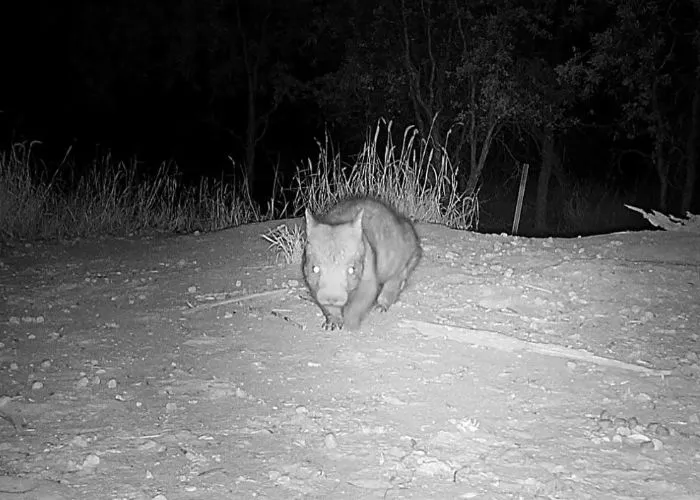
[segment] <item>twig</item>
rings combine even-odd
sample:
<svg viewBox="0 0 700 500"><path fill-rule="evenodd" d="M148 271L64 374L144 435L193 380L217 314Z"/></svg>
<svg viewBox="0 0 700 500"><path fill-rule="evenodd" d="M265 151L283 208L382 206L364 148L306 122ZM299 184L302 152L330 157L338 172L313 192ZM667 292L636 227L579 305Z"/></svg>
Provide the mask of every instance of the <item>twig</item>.
<svg viewBox="0 0 700 500"><path fill-rule="evenodd" d="M280 294L287 293L289 289L277 289L268 291L249 294L221 301L203 304L184 311L183 314L193 314L193 313L214 308L233 303Z"/></svg>
<svg viewBox="0 0 700 500"><path fill-rule="evenodd" d="M492 348L508 352L524 351L551 356L570 359L652 375L663 376L670 375L672 371L653 369L612 359L600 357L582 349L573 349L553 344L528 342L490 331L471 329L413 320L402 320L398 325L415 329L428 338L447 338L451 340Z"/></svg>

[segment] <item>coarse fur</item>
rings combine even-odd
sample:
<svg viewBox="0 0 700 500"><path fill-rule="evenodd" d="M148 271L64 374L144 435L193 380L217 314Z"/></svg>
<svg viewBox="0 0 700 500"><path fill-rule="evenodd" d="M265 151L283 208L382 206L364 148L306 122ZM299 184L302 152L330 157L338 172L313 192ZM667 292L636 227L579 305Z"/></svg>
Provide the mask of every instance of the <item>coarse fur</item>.
<svg viewBox="0 0 700 500"><path fill-rule="evenodd" d="M372 198L351 198L338 203L324 217L316 217L307 208L306 213L306 245L303 260L303 272L308 288L326 318L324 327L331 330L345 326L355 330L375 304L384 312L397 300L408 278L417 265L422 255L419 239L412 224L384 203Z"/></svg>

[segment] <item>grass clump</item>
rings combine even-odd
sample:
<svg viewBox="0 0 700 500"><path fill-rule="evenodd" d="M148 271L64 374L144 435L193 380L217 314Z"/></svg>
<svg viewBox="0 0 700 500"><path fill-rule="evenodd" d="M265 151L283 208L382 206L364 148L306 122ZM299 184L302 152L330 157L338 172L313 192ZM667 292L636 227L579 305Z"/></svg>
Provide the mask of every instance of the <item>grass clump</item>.
<svg viewBox="0 0 700 500"><path fill-rule="evenodd" d="M305 244L305 233L300 225L294 225L290 228L288 224L282 224L261 235L261 237L270 243L269 249L273 249L276 253L276 261L283 260L287 264L291 264L301 262Z"/></svg>
<svg viewBox="0 0 700 500"><path fill-rule="evenodd" d="M459 193L457 183L457 169L452 167L444 150L438 149L430 142L419 138L418 131L412 127L405 129L401 145L398 149L393 142L391 124L380 121L372 134L367 139L353 164L345 164L333 150L327 135L323 144L319 143L319 155L315 162L309 159L303 168L298 168L294 180L294 214L299 216L307 206L313 213L322 213L340 200L355 196L373 196L388 203L400 212L418 221L437 223L460 229L474 229L478 222L478 205L476 196L465 196ZM283 224L261 235L284 261L288 264L300 262L305 244L305 233L298 224L292 227Z"/></svg>
<svg viewBox="0 0 700 500"><path fill-rule="evenodd" d="M94 160L88 168L78 175L78 169L68 161L70 150L49 178L47 167L33 159L33 144L16 144L8 151L0 152L0 240L67 239L108 235L127 235L144 232L175 232L210 231L236 226L247 222L263 220L260 211L243 190L219 181L202 178L196 185L184 185L175 163L163 162L153 174L142 174L142 169L136 160L129 162L115 161L109 153Z"/></svg>
<svg viewBox="0 0 700 500"><path fill-rule="evenodd" d="M309 159L304 167L298 168L295 177L295 214L300 215L307 206L313 213L322 213L338 201L353 196L374 196L388 203L400 212L418 221L442 224L456 229L475 229L478 224L478 203L476 195L467 196L459 192L457 178L457 168L450 164L446 151L428 140L421 138L416 128L410 126L404 130L400 147L394 145L391 122L380 121L372 133L367 138L360 153L352 164L345 164L334 151L327 135L323 144L319 143L319 155L315 163Z"/></svg>

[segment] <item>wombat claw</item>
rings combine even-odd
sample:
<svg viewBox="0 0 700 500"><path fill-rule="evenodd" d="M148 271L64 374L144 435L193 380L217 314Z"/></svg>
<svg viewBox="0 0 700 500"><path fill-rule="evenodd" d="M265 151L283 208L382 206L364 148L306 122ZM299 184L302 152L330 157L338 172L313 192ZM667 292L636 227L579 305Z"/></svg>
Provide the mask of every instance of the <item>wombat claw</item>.
<svg viewBox="0 0 700 500"><path fill-rule="evenodd" d="M342 330L343 326L343 323L338 321L330 320L327 319L323 324L322 326L324 330L329 331Z"/></svg>

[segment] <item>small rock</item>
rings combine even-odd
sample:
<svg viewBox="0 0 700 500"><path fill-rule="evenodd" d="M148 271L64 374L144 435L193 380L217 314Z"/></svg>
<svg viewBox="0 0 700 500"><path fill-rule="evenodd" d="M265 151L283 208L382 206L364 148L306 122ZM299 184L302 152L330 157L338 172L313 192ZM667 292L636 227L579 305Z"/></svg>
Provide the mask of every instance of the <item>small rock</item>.
<svg viewBox="0 0 700 500"><path fill-rule="evenodd" d="M427 458L420 463L416 469L416 473L421 475L435 477L433 476L450 477L453 473L452 468L446 463L434 458Z"/></svg>
<svg viewBox="0 0 700 500"><path fill-rule="evenodd" d="M631 435L631 430L626 426L621 426L616 428L616 434L621 436L625 436L626 437Z"/></svg>
<svg viewBox="0 0 700 500"><path fill-rule="evenodd" d="M671 435L671 430L665 426L663 425L659 425L656 429L655 433L657 436L666 437Z"/></svg>
<svg viewBox="0 0 700 500"><path fill-rule="evenodd" d="M87 468L88 469L94 468L98 466L100 462L100 458L97 455L91 454L87 456L82 465L83 468Z"/></svg>
<svg viewBox="0 0 700 500"><path fill-rule="evenodd" d="M649 441L645 441L640 443L640 448L643 450L653 450L654 448L653 442L650 439Z"/></svg>
<svg viewBox="0 0 700 500"><path fill-rule="evenodd" d="M80 448L84 448L88 446L88 443L86 439L81 436L76 436L71 440L70 445L75 446Z"/></svg>
<svg viewBox="0 0 700 500"><path fill-rule="evenodd" d="M324 444L326 448L331 449L336 449L338 445L337 441L333 433L330 433L325 436L324 440Z"/></svg>
<svg viewBox="0 0 700 500"><path fill-rule="evenodd" d="M149 439L138 447L137 449L140 451L148 451L156 448L158 444L154 441Z"/></svg>
<svg viewBox="0 0 700 500"><path fill-rule="evenodd" d="M629 425L628 424L627 420L621 417L617 417L613 419L613 425L616 427L626 427Z"/></svg>
<svg viewBox="0 0 700 500"><path fill-rule="evenodd" d="M628 436L627 435L627 440L633 443L637 443L650 442L651 440L650 438L643 434L639 434L633 433Z"/></svg>
<svg viewBox="0 0 700 500"><path fill-rule="evenodd" d="M611 428L612 428L613 424L611 420L607 419L600 419L598 423L601 430L607 430Z"/></svg>

